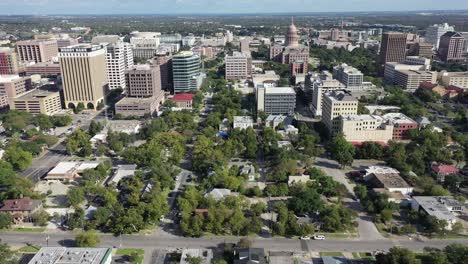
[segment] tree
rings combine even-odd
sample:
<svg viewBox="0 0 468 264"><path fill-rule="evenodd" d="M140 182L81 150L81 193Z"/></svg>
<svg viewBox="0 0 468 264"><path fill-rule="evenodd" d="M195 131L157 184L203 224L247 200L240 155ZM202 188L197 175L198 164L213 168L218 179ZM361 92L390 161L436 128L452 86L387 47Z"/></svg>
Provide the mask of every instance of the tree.
<svg viewBox="0 0 468 264"><path fill-rule="evenodd" d="M32 218L35 223L36 224L40 226L46 226L50 218L50 216L47 212L43 210L40 210L36 212L32 215Z"/></svg>
<svg viewBox="0 0 468 264"><path fill-rule="evenodd" d="M198 257L190 256L188 255L186 260L188 264L202 264L203 262L203 258L199 256Z"/></svg>
<svg viewBox="0 0 468 264"><path fill-rule="evenodd" d="M332 159L336 160L342 167L344 167L352 165L354 153L355 153L355 149L353 145L351 143L347 142L343 135L339 134L333 138L329 146L330 152Z"/></svg>
<svg viewBox="0 0 468 264"><path fill-rule="evenodd" d="M5 160L9 162L13 167L14 169L18 171L22 171L24 170L31 165L32 159L32 154L18 147L14 146L9 146L11 147L8 147L5 153Z"/></svg>
<svg viewBox="0 0 468 264"><path fill-rule="evenodd" d="M246 219L243 213L240 209L236 209L229 220L229 222L231 229L231 233L234 234L240 234L240 233L245 227L246 223Z"/></svg>
<svg viewBox="0 0 468 264"><path fill-rule="evenodd" d="M93 120L90 123L88 132L91 137L95 135L101 131L104 127L101 122L97 122Z"/></svg>
<svg viewBox="0 0 468 264"><path fill-rule="evenodd" d="M252 246L252 242L249 238L245 237L241 237L237 244L237 246L240 248L250 248Z"/></svg>
<svg viewBox="0 0 468 264"><path fill-rule="evenodd" d="M434 185L430 185L425 188L424 191L424 195L433 196L446 196L450 195L450 192L442 187L441 185L435 184Z"/></svg>
<svg viewBox="0 0 468 264"><path fill-rule="evenodd" d="M394 247L386 254L381 253L376 256L377 263L380 264L418 264L420 263L413 252L405 248L395 247Z"/></svg>
<svg viewBox="0 0 468 264"><path fill-rule="evenodd" d="M102 144L98 146L96 150L96 155L99 156L104 156L107 152L108 154L109 149L108 147Z"/></svg>
<svg viewBox="0 0 468 264"><path fill-rule="evenodd" d="M70 188L67 193L68 202L73 206L75 207L77 206L84 201L85 201L85 193L83 188L79 187L74 187L76 188Z"/></svg>
<svg viewBox="0 0 468 264"><path fill-rule="evenodd" d="M0 258L2 262L2 264L16 264L20 262L19 257L15 252L10 250L9 246L6 244L0 243Z"/></svg>
<svg viewBox="0 0 468 264"><path fill-rule="evenodd" d="M466 263L466 259L468 258L468 246L461 244L453 244L446 247L445 246L444 252L445 252L450 263L455 264L462 264Z"/></svg>
<svg viewBox="0 0 468 264"><path fill-rule="evenodd" d="M384 222L389 222L393 217L393 210L391 209L385 209L380 212L380 216Z"/></svg>
<svg viewBox="0 0 468 264"><path fill-rule="evenodd" d="M323 208L323 203L320 196L315 189L310 188L301 192L292 198L290 200L289 204L289 208L297 214L310 214L315 213Z"/></svg>
<svg viewBox="0 0 468 264"><path fill-rule="evenodd" d="M97 231L91 230L83 232L82 232L77 235L75 241L76 239L76 245L79 247L93 247L97 246L100 242L100 239L96 232Z"/></svg>
<svg viewBox="0 0 468 264"><path fill-rule="evenodd" d="M10 214L2 212L1 214L0 212L0 229L6 229L10 227L12 223L12 218Z"/></svg>
<svg viewBox="0 0 468 264"><path fill-rule="evenodd" d="M74 110L75 113L79 113L83 111L85 108L85 106L83 102L79 102Z"/></svg>

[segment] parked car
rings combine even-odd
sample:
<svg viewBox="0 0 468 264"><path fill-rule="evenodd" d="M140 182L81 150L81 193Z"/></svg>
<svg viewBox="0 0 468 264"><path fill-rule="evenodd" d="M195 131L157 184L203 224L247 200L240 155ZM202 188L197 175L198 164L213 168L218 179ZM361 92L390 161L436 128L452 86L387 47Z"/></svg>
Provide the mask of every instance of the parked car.
<svg viewBox="0 0 468 264"><path fill-rule="evenodd" d="M309 236L304 236L300 237L300 240L309 240L312 238Z"/></svg>
<svg viewBox="0 0 468 264"><path fill-rule="evenodd" d="M323 235L314 235L313 238L315 240L325 240L325 236Z"/></svg>

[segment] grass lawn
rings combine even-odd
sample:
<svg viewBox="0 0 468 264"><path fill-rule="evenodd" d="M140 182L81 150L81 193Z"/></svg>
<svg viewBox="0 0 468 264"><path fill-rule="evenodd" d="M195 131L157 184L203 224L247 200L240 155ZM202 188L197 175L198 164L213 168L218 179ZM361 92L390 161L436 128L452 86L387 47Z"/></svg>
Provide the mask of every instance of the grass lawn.
<svg viewBox="0 0 468 264"><path fill-rule="evenodd" d="M323 256L330 256L343 257L344 255L340 252L320 252L320 256L322 257Z"/></svg>
<svg viewBox="0 0 468 264"><path fill-rule="evenodd" d="M329 238L354 238L358 237L358 234L356 233L322 233L318 232L317 234L324 235L326 239Z"/></svg>
<svg viewBox="0 0 468 264"><path fill-rule="evenodd" d="M40 233L45 231L45 228L22 228L18 227L20 228L1 229L0 231L9 232L31 232Z"/></svg>
<svg viewBox="0 0 468 264"><path fill-rule="evenodd" d="M37 253L40 249L40 247L38 246L25 246L21 248L18 251L22 253Z"/></svg>
<svg viewBox="0 0 468 264"><path fill-rule="evenodd" d="M445 235L435 235L431 236L431 238L442 239L464 239L468 238L468 235L458 234L447 234Z"/></svg>
<svg viewBox="0 0 468 264"><path fill-rule="evenodd" d="M132 262L134 264L142 264L143 262L144 255L144 251L143 249L125 248L120 248L119 250L118 248L115 254L120 256L125 255L130 256L133 254L137 254L137 259Z"/></svg>

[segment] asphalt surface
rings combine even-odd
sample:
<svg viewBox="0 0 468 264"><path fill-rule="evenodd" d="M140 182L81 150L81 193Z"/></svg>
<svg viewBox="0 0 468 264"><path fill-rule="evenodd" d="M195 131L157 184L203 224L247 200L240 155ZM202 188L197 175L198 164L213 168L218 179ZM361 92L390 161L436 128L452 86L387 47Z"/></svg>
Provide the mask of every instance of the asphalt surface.
<svg viewBox="0 0 468 264"><path fill-rule="evenodd" d="M397 246L403 247L416 252L422 252L425 247L442 248L453 243L468 243L468 239L439 239L419 241L406 239L402 240L396 240L384 239L380 240L342 239L328 239L321 241L302 241L298 239L276 238L251 238L254 247L262 247L269 251L281 251L302 252L306 251L333 252L363 252L386 251L392 247ZM182 248L217 248L223 243L235 243L239 240L234 237L206 237L199 238L175 237L171 237L152 235L122 235L122 247L127 248L140 248L146 251L163 250ZM23 246L29 244L40 246L46 246L46 236L49 236L49 246L73 246L75 235L69 232L53 233L28 233L11 232L7 233L0 233L0 237L4 243L7 243L13 246ZM120 238L112 235L102 234L100 246L109 247L119 247L120 243Z"/></svg>

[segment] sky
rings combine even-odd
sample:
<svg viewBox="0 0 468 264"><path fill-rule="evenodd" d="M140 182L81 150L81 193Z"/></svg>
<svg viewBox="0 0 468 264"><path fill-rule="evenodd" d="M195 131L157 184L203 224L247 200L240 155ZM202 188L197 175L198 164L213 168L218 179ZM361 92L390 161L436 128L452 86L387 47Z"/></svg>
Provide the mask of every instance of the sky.
<svg viewBox="0 0 468 264"><path fill-rule="evenodd" d="M230 13L277 13L300 12L322 12L385 11L446 10L468 10L468 1L463 0L343 0L0 0L0 14L12 15L17 14L197 14Z"/></svg>

